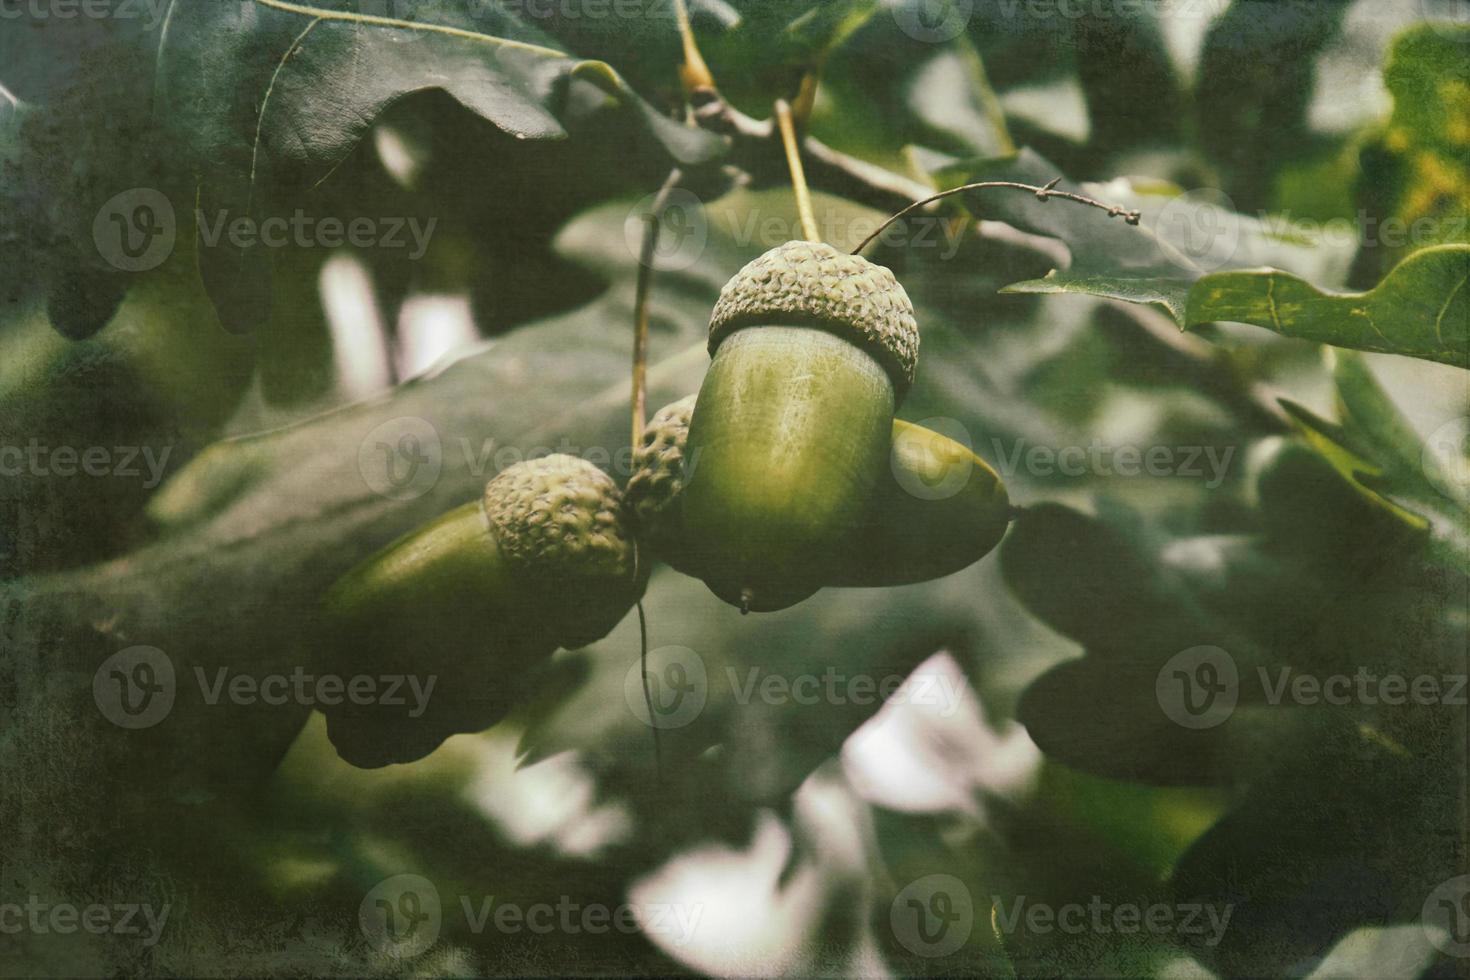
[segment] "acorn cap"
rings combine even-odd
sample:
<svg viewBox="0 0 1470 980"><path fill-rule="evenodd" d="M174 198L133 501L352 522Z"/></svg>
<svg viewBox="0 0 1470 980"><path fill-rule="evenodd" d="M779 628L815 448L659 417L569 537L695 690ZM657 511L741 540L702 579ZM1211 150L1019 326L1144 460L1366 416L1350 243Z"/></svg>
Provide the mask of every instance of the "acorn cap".
<svg viewBox="0 0 1470 980"><path fill-rule="evenodd" d="M690 395L659 410L646 426L641 440L633 455L633 471L624 493L624 503L636 525L657 538L663 530L661 526L665 513L682 489L684 480L683 467L685 445L697 395Z"/></svg>
<svg viewBox="0 0 1470 980"><path fill-rule="evenodd" d="M620 518L621 497L615 482L593 463L561 453L521 462L506 469L487 484L484 495L484 511L501 551L507 558L540 576L555 578L595 575L632 576L634 557L632 540Z"/></svg>
<svg viewBox="0 0 1470 980"><path fill-rule="evenodd" d="M901 400L914 379L919 345L918 330L911 301L890 270L821 242L791 241L768 251L751 262L725 284L710 319L709 351L712 357L726 336L743 327L770 324L810 326L831 331L852 341L882 364L893 383L896 402Z"/></svg>
<svg viewBox="0 0 1470 980"><path fill-rule="evenodd" d="M634 536L624 522L619 489L609 476L585 459L558 454L514 464L487 484L483 500L486 520L500 553L530 583L547 615L555 620L555 641L568 648L582 647L605 636L624 616L641 595L648 576L648 562L639 562Z"/></svg>

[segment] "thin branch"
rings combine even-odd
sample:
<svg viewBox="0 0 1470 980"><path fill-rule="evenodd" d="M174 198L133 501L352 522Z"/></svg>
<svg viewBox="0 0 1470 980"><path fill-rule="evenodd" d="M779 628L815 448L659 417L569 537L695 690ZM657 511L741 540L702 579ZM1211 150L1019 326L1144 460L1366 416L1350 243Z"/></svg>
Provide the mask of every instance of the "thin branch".
<svg viewBox="0 0 1470 980"><path fill-rule="evenodd" d="M809 185L888 214L931 193L932 187L879 166L843 153L808 135L800 141ZM712 90L697 94L692 100L698 124L707 130L730 137L732 144L729 164L747 174L754 186L767 186L788 180L788 169L776 140L776 126L773 120L758 120L739 112Z"/></svg>
<svg viewBox="0 0 1470 980"><path fill-rule="evenodd" d="M775 114L779 126L804 237L809 241L820 242L821 238L813 209L790 106L784 99L777 99L774 105Z"/></svg>
<svg viewBox="0 0 1470 980"><path fill-rule="evenodd" d="M653 737L657 784L661 787L663 782L663 766L659 726L650 689L647 658L648 652L648 636L645 610L641 598L636 604L640 635L640 664L643 693Z"/></svg>
<svg viewBox="0 0 1470 980"><path fill-rule="evenodd" d="M997 188L1024 190L1033 193L1043 202L1055 197L1103 210L1111 217L1122 217L1129 225L1138 225L1141 212L1105 203L1083 195L1055 189L1061 178L1055 178L1046 185L1040 186L1010 181L988 181L971 183L944 191L908 205L887 220L852 251L854 255L860 254L864 248L877 238L892 224L917 209L947 197L970 191Z"/></svg>
<svg viewBox="0 0 1470 980"><path fill-rule="evenodd" d="M635 325L631 401L632 446L636 448L641 441L646 419L646 399L649 322L649 301L651 294L657 247L663 212L667 205L670 194L683 177L682 171L676 167L669 174L647 212L642 217L645 224L638 269L634 311Z"/></svg>
<svg viewBox="0 0 1470 980"><path fill-rule="evenodd" d="M716 88L714 79L701 53L694 35L685 0L675 0L675 12L683 50L683 61L680 67L680 80L687 98L697 91Z"/></svg>

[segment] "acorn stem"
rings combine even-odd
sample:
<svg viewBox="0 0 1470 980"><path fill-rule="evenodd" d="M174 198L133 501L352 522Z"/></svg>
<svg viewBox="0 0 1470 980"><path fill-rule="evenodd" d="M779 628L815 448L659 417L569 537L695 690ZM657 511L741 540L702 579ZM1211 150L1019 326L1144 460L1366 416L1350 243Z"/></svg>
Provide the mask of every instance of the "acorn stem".
<svg viewBox="0 0 1470 980"><path fill-rule="evenodd" d="M800 155L791 108L784 99L777 99L774 104L774 110L782 139L795 195L803 236L808 241L817 242L821 240Z"/></svg>
<svg viewBox="0 0 1470 980"><path fill-rule="evenodd" d="M641 441L646 420L646 400L649 321L649 304L652 288L657 244L661 229L662 215L671 193L682 179L682 170L676 166L670 172L647 212L642 217L645 224L636 284L634 315L634 340L632 361L631 418L632 446L636 447Z"/></svg>

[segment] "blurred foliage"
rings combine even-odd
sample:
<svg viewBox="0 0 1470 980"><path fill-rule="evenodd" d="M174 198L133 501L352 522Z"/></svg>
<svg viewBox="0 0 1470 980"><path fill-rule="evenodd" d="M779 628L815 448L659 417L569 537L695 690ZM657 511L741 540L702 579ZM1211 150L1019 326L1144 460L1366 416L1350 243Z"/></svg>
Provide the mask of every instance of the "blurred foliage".
<svg viewBox="0 0 1470 980"><path fill-rule="evenodd" d="M159 473L96 479L38 466L0 475L0 902L143 903L172 910L161 938L29 931L0 944L5 974L564 975L1453 975L1458 965L1425 903L1468 865L1464 704L1293 702L1291 679L1397 675L1449 683L1467 673L1470 537L1467 35L1451 4L1404 2L1060 4L970 0L696 0L692 24L725 98L757 119L818 77L809 130L832 147L924 187L995 178L1048 183L1142 212L1140 225L1020 191L973 191L901 223L869 253L897 272L918 310L924 358L902 416L961 433L1005 478L1019 513L998 555L941 581L889 590L828 590L783 613L742 618L693 579L656 569L645 604L653 677L674 682L699 664L701 709L654 744L642 712L637 616L599 643L514 676L486 662L484 692L515 708L507 720L408 765L364 772L342 763L306 705L206 703L195 676L315 671L333 642L317 616L320 595L343 571L393 538L477 494L502 452L579 451L626 479L628 366L642 210L676 162L694 199L669 216L651 303L650 409L699 387L708 312L729 275L797 227L789 188L747 187L724 166L730 140L684 123L676 20L668 0L173 3L160 17L19 17L0 36L0 447L127 447L161 460ZM428 248L210 245L198 219L292 216L433 222ZM128 731L99 713L93 677L110 656L139 644L164 650L179 680L179 700L160 725ZM103 251L96 225L117 193L154 188L175 212L177 245L156 269L126 273ZM506 930L475 918L485 903L697 911L688 930ZM419 874L441 913L436 941L406 960L360 923L387 881ZM373 491L373 439L407 417L432 428L440 471L421 495L397 501ZM1219 930L1032 929L1016 910L1100 905L1228 912ZM1184 655L1218 648L1237 672L1233 711L1200 728L1178 722L1163 691ZM964 941L940 952L909 918L938 874L959 883ZM759 684L830 675L908 683L903 697L769 697ZM885 216L816 186L816 208L827 239L850 249ZM435 341L413 312L425 300L448 304L457 341ZM448 357L424 374L409 354L424 347Z"/></svg>

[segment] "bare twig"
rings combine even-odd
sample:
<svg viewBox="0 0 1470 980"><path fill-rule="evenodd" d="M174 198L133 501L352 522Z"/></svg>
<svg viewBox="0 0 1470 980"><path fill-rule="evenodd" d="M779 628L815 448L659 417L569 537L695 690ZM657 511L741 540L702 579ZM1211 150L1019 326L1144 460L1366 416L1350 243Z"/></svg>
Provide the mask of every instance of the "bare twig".
<svg viewBox="0 0 1470 980"><path fill-rule="evenodd" d="M1103 210L1111 217L1122 217L1128 224L1137 225L1141 217L1139 211L1108 204L1080 194L1055 189L1061 178L1055 178L1047 184L1040 186L1011 181L988 181L971 183L935 194L909 205L893 215L854 249L851 254L857 255L869 244L883 233L891 224L917 209L944 198L964 192L997 188L1024 190L1033 193L1043 202L1055 197Z"/></svg>
<svg viewBox="0 0 1470 980"><path fill-rule="evenodd" d="M836 150L809 135L801 141L805 170L810 184L829 193L884 212L892 212L932 193L932 187ZM697 122L705 129L731 137L732 146L728 163L749 175L752 184L759 186L786 183L788 171L776 134L774 120L757 120L737 111L712 90L696 94L694 100Z"/></svg>
<svg viewBox="0 0 1470 980"><path fill-rule="evenodd" d="M683 177L682 171L676 167L669 174L647 212L642 217L645 223L637 277L634 314L635 318L631 403L632 444L635 448L641 441L645 424L649 322L649 302L652 286L657 247L663 212L667 205L670 194Z"/></svg>
<svg viewBox="0 0 1470 980"><path fill-rule="evenodd" d="M801 158L801 153L789 104L784 100L778 99L773 106L779 127L804 237L810 241L816 242L821 240L812 204L808 185Z"/></svg>

